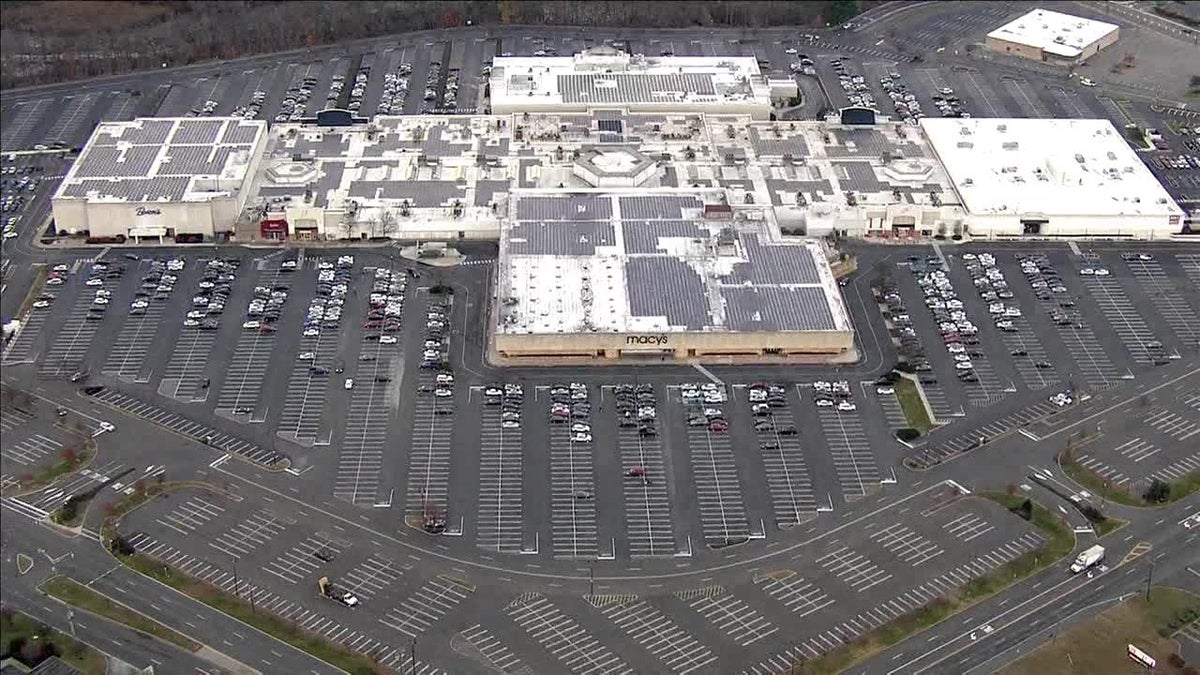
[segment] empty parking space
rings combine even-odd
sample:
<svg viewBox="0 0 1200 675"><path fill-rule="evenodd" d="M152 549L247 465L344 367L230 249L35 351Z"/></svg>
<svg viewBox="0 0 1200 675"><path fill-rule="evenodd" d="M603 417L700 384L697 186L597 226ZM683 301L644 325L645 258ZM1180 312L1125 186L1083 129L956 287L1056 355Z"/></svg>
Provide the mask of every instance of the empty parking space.
<svg viewBox="0 0 1200 675"><path fill-rule="evenodd" d="M98 320L89 319L89 315L94 315L92 307L107 307L107 299L104 305L97 305L100 299L101 293L112 293L118 284L114 281L106 280L99 286L84 286L80 288L61 328L44 353L40 369L41 375L47 377L59 377L68 376L77 371L86 369L85 359L92 341L102 322ZM83 277L77 275L73 282L82 286L85 282Z"/></svg>
<svg viewBox="0 0 1200 675"><path fill-rule="evenodd" d="M156 520L157 523L173 530L184 536L189 536L198 529L223 513L225 509L204 496L194 496Z"/></svg>
<svg viewBox="0 0 1200 675"><path fill-rule="evenodd" d="M7 406L0 409L0 431L7 432L11 432L16 429L34 419L35 415L15 407Z"/></svg>
<svg viewBox="0 0 1200 675"><path fill-rule="evenodd" d="M994 530L995 526L991 523L977 514L968 512L955 517L943 526L945 531L964 543L969 542Z"/></svg>
<svg viewBox="0 0 1200 675"><path fill-rule="evenodd" d="M706 422L700 425L688 424L686 437L695 495L698 503L700 520L706 545L713 549L748 542L750 532L732 444L727 427ZM688 415L689 418L712 416L715 420L723 407L715 403L708 406L695 405Z"/></svg>
<svg viewBox="0 0 1200 675"><path fill-rule="evenodd" d="M819 611L835 602L823 589L791 570L779 570L755 579L755 583L766 594L783 605L799 619Z"/></svg>
<svg viewBox="0 0 1200 675"><path fill-rule="evenodd" d="M1192 346L1200 344L1200 328L1196 313L1180 293L1179 286L1170 279L1156 259L1146 260L1134 259L1126 261L1134 278L1142 286L1157 310L1174 333L1184 345Z"/></svg>
<svg viewBox="0 0 1200 675"><path fill-rule="evenodd" d="M96 103L100 95L96 93L88 93L83 95L69 96L62 100L63 107L55 111L54 123L44 136L47 140L64 142L68 145L76 145L76 141L85 125L90 124L91 110Z"/></svg>
<svg viewBox="0 0 1200 675"><path fill-rule="evenodd" d="M350 542L334 538L327 534L316 533L295 545L270 562L263 566L263 570L289 583L315 582L318 570L338 556L350 546Z"/></svg>
<svg viewBox="0 0 1200 675"><path fill-rule="evenodd" d="M1047 418L1061 408L1055 404L1045 400L1021 409L943 440L939 438L933 440L927 448L919 456L930 462L943 461L963 453L979 448L1008 434Z"/></svg>
<svg viewBox="0 0 1200 675"><path fill-rule="evenodd" d="M510 648L498 638L480 624L476 624L460 631L459 635L475 648L486 662L495 670L501 673L510 674L530 673L532 672Z"/></svg>
<svg viewBox="0 0 1200 675"><path fill-rule="evenodd" d="M817 412L822 434L835 467L840 491L844 499L848 502L859 500L878 489L881 477L863 423L857 411L843 411L832 406L818 408Z"/></svg>
<svg viewBox="0 0 1200 675"><path fill-rule="evenodd" d="M305 327L300 336L296 361L293 365L277 428L277 434L303 443L327 445L331 440L330 431L322 428L331 382L330 372L334 370L339 347L338 323L344 310L341 298L336 301L319 293L310 302ZM316 260L304 259L296 263L305 271L296 273L296 277L306 282L308 270L318 264ZM322 374L316 369L325 369Z"/></svg>
<svg viewBox="0 0 1200 675"><path fill-rule="evenodd" d="M288 600L263 589L248 581L246 576L239 577L231 573L226 563L216 564L189 555L142 532L135 532L127 539L139 552L174 566L187 574L247 600L252 598L258 611L271 613L360 654L369 655L373 661L395 672L414 673L420 675L432 675L444 672L418 660L414 664L407 646L382 642L329 618L309 603L302 604Z"/></svg>
<svg viewBox="0 0 1200 675"><path fill-rule="evenodd" d="M842 546L817 558L815 562L823 568L856 591L861 593L891 578L892 574L887 572L862 554L847 546Z"/></svg>
<svg viewBox="0 0 1200 675"><path fill-rule="evenodd" d="M20 101L15 104L11 114L7 116L9 123L4 126L0 142L0 146L6 151L30 149L38 140L29 137L39 122L43 120L56 100L51 98L40 98L32 101Z"/></svg>
<svg viewBox="0 0 1200 675"><path fill-rule="evenodd" d="M561 662L567 671L577 675L587 675L636 672L616 655L591 635L573 619L540 594L530 593L519 598L505 607L505 613L527 632L537 643Z"/></svg>
<svg viewBox="0 0 1200 675"><path fill-rule="evenodd" d="M656 607L645 601L635 601L624 603L610 603L601 608L602 613L624 631L628 637L649 651L672 673L690 673L706 667L715 662L717 658L710 649L702 644Z"/></svg>
<svg viewBox="0 0 1200 675"><path fill-rule="evenodd" d="M562 558L593 557L597 554L598 538L594 486L594 465L591 432L572 431L574 424L590 424L590 391L585 387L578 389L584 397L574 399L567 420L550 424L551 531L554 556Z"/></svg>
<svg viewBox="0 0 1200 675"><path fill-rule="evenodd" d="M1052 323L1058 330L1058 334L1086 384L1095 389L1109 388L1118 384L1127 371L1118 367L1108 355L1089 322L1085 320L1075 305L1077 298L1071 296L1055 266L1044 256L1017 255L1023 267L1026 281L1025 287L1034 293L1042 310L1050 315ZM1054 288L1061 289L1055 293Z"/></svg>
<svg viewBox="0 0 1200 675"><path fill-rule="evenodd" d="M1188 278L1196 289L1200 291L1200 254L1178 254L1176 257Z"/></svg>
<svg viewBox="0 0 1200 675"><path fill-rule="evenodd" d="M394 629L410 639L414 639L430 628L440 619L456 607L473 592L472 588L458 581L447 577L439 576L427 582L415 593L379 619L380 623Z"/></svg>
<svg viewBox="0 0 1200 675"><path fill-rule="evenodd" d="M10 442L9 438L5 439L6 443L0 452L4 459L26 467L37 465L47 458L52 456L56 457L62 447L61 442L40 434L32 434L31 436Z"/></svg>
<svg viewBox="0 0 1200 675"><path fill-rule="evenodd" d="M523 540L523 499L522 495L523 475L523 452L519 405L515 405L516 425L505 426L504 412L499 397L494 403L482 405L479 413L480 425L480 465L476 544L484 549L510 553L520 552Z"/></svg>
<svg viewBox="0 0 1200 675"><path fill-rule="evenodd" d="M340 383L349 398L333 490L334 497L362 507L390 503L391 497L382 495L381 474L390 420L398 392L396 382L402 381L404 355L397 336L402 318L404 288L397 285L395 296L401 300L388 301L386 320L380 294L372 291L378 285L401 284L398 273L379 267L359 293L370 296L370 305L366 308L357 361L351 378L338 377L332 387ZM432 436L435 432L427 428L433 415L425 397L418 397L413 415L414 433L411 447L408 503L412 506L414 481L419 479L410 471L421 456L431 469L436 466L428 463L440 460L442 441ZM350 283L348 271L353 264L352 257L339 258L337 271L329 262L323 263L319 283L330 283L330 294L343 294ZM439 484L432 483L426 488L435 490ZM323 316L329 320L328 307Z"/></svg>
<svg viewBox="0 0 1200 675"><path fill-rule="evenodd" d="M217 411L238 416L240 421L265 422L265 411L258 411L259 399L271 357L277 349L277 336L273 327L268 331L269 324L255 320L245 322L226 367L224 381L217 400ZM251 305L276 293L284 293L286 298L289 277L276 268L259 277L255 297L250 301Z"/></svg>
<svg viewBox="0 0 1200 675"><path fill-rule="evenodd" d="M1196 441L1188 440L1200 434L1200 421L1192 419L1172 410L1158 410L1147 415L1144 420L1147 425L1167 437L1185 443L1185 447L1195 445Z"/></svg>
<svg viewBox="0 0 1200 675"><path fill-rule="evenodd" d="M4 365L11 365L34 362L45 347L43 336L43 330L53 310L53 306L43 308L34 308L26 314L20 330L4 349L2 361Z"/></svg>
<svg viewBox="0 0 1200 675"><path fill-rule="evenodd" d="M675 594L716 628L721 633L742 647L747 647L778 632L779 628L755 609L720 586L679 592Z"/></svg>
<svg viewBox="0 0 1200 675"><path fill-rule="evenodd" d="M137 379L146 366L147 357L152 347L164 339L162 321L166 309L174 294L173 290L159 297L152 299L137 297L122 327L110 349L102 370L107 374L111 374L126 379Z"/></svg>
<svg viewBox="0 0 1200 675"><path fill-rule="evenodd" d="M905 563L915 567L936 558L945 552L941 547L903 524L895 523L882 528L870 530L869 538Z"/></svg>
<svg viewBox="0 0 1200 675"><path fill-rule="evenodd" d="M674 526L671 514L670 489L660 440L660 429L653 394L642 393L642 402L636 402L637 393L628 384L624 388L606 389L604 396L634 396L629 405L646 413L653 409L653 417L646 416L639 422L634 422L633 415L625 416L616 411L617 442L624 474L623 485L625 521L630 557L674 556L676 549Z"/></svg>
<svg viewBox="0 0 1200 675"><path fill-rule="evenodd" d="M435 389L434 396L425 391L416 401L413 414L413 429L409 455L408 490L408 512L411 517L420 517L429 509L445 510L448 506L452 436L454 427L454 416L444 412L454 410L454 388L452 383L440 390L452 392L450 396L436 396L435 375L428 370L421 370L421 387Z"/></svg>
<svg viewBox="0 0 1200 675"><path fill-rule="evenodd" d="M288 460L285 456L275 451L227 434L212 427L187 418L113 389L101 387L96 387L85 390L90 397L125 413L137 416L219 451L237 455L249 461L269 467L281 467Z"/></svg>
<svg viewBox="0 0 1200 675"><path fill-rule="evenodd" d="M225 555L237 559L249 554L283 532L292 523L271 512L259 509L212 539L208 545Z"/></svg>
<svg viewBox="0 0 1200 675"><path fill-rule="evenodd" d="M202 378L207 362L214 349L216 336L214 331L202 330L197 327L185 327L176 339L175 346L171 357L164 369L158 393L188 402L202 401L207 398L207 382Z"/></svg>
<svg viewBox="0 0 1200 675"><path fill-rule="evenodd" d="M1118 281L1111 277L1083 276L1083 284L1098 305L1105 319L1106 323L1119 338L1137 363L1147 364L1152 361L1149 344L1158 341L1134 306Z"/></svg>
<svg viewBox="0 0 1200 675"><path fill-rule="evenodd" d="M364 601L368 601L377 595L388 591L396 584L404 573L411 569L411 564L404 565L376 554L372 554L365 560L344 574L339 579L339 585L357 596Z"/></svg>
<svg viewBox="0 0 1200 675"><path fill-rule="evenodd" d="M781 528L788 528L815 516L817 507L812 482L802 449L800 433L789 405L781 405L769 409L770 415L756 418L755 431L771 498L771 502L776 525Z"/></svg>

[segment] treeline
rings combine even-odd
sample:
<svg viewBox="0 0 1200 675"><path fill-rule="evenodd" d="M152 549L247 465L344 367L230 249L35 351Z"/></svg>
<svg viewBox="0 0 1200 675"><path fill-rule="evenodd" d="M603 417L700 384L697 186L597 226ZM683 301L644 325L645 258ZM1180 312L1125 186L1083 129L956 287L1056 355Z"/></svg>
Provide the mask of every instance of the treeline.
<svg viewBox="0 0 1200 675"><path fill-rule="evenodd" d="M863 0L812 1L772 0L678 2L594 0L447 0L419 2L364 2L209 0L173 2L9 0L0 4L0 85L5 88L124 73L132 71L262 54L419 30L462 26L535 25L572 25L592 27L732 27L813 26L843 22L880 1Z"/></svg>

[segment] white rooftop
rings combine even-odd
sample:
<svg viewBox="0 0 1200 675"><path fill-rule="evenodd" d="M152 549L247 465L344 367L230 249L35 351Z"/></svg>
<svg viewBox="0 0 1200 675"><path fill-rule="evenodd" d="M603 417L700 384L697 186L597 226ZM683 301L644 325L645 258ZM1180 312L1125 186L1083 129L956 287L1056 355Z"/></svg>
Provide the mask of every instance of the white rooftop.
<svg viewBox="0 0 1200 675"><path fill-rule="evenodd" d="M756 58L743 56L710 56L691 57L631 55L609 47L597 47L571 56L557 57L498 57L494 58L490 84L492 105L495 110L508 112L510 107L525 105L533 107L552 105L580 108L627 105L636 110L638 106L725 105L770 105L770 89L760 72Z"/></svg>
<svg viewBox="0 0 1200 675"><path fill-rule="evenodd" d="M989 33L988 37L1039 48L1048 53L1068 58L1077 57L1084 48L1118 29L1118 25L1042 9L1035 9Z"/></svg>
<svg viewBox="0 0 1200 675"><path fill-rule="evenodd" d="M98 125L60 185L55 198L85 199L92 202L202 202L231 194L240 189L262 145L267 129L266 121L230 118L143 118L121 122L106 122Z"/></svg>
<svg viewBox="0 0 1200 675"><path fill-rule="evenodd" d="M1115 215L1180 215L1181 211L1112 123L1106 120L1056 119L921 118L920 124L959 194L969 214Z"/></svg>

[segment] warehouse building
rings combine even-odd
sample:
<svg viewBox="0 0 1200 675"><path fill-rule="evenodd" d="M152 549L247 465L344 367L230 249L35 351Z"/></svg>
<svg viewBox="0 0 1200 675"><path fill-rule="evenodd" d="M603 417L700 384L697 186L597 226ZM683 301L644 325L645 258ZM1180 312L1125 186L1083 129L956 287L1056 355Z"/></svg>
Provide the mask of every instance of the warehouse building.
<svg viewBox="0 0 1200 675"><path fill-rule="evenodd" d="M495 57L488 86L493 114L517 114L545 112L585 112L602 108L623 109L633 112L710 113L744 114L764 121L770 117L772 99L796 95L796 84L792 80L770 81L761 73L756 58L737 56L689 57L632 55L610 47L596 47L572 56Z"/></svg>
<svg viewBox="0 0 1200 675"><path fill-rule="evenodd" d="M1184 214L1117 129L1108 120L1051 119L989 119L925 118L919 122L940 163L944 166L965 209L968 234L975 239L1050 237L1160 239L1180 233Z"/></svg>
<svg viewBox="0 0 1200 675"><path fill-rule="evenodd" d="M494 315L494 349L509 360L595 359L703 360L782 358L809 355L853 357L853 328L822 246L810 240L781 241L766 208L725 204L723 191L658 190L612 193L597 190L576 193L521 191L514 195L509 215L502 226Z"/></svg>
<svg viewBox="0 0 1200 675"><path fill-rule="evenodd" d="M172 237L176 242L205 241L229 234L244 208L266 144L267 126L263 121L227 118L143 118L125 122L100 123L51 200L57 231L74 234L85 233L96 240L161 240Z"/></svg>
<svg viewBox="0 0 1200 675"><path fill-rule="evenodd" d="M1035 9L987 34L985 41L986 48L992 51L1033 60L1068 65L1074 65L1082 63L1119 39L1119 26L1113 24L1042 9Z"/></svg>

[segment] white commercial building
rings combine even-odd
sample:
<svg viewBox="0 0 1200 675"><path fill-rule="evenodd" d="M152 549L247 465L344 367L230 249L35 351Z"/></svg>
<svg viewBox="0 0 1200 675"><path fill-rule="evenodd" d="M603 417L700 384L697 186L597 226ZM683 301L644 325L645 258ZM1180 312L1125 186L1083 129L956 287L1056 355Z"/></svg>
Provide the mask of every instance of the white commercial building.
<svg viewBox="0 0 1200 675"><path fill-rule="evenodd" d="M761 74L757 60L751 56L656 57L627 53L608 47L597 47L572 56L560 57L498 57L494 59L490 79L491 112L498 114L587 112L595 109L616 108L636 112L745 114L760 120L769 119L772 99L795 94L795 82L779 82L773 94L772 84Z"/></svg>
<svg viewBox="0 0 1200 675"><path fill-rule="evenodd" d="M1159 239L1181 232L1183 213L1118 130L1108 120L1051 119L991 119L925 118L919 122L939 161L943 165L967 213L968 233L973 237L1085 237Z"/></svg>
<svg viewBox="0 0 1200 675"><path fill-rule="evenodd" d="M989 50L1040 61L1074 64L1084 61L1117 41L1119 37L1119 27L1114 24L1079 17L1043 9L1035 9L987 34L985 44Z"/></svg>
<svg viewBox="0 0 1200 675"><path fill-rule="evenodd" d="M52 199L56 229L73 235L86 232L91 238L116 240L173 238L178 242L207 240L231 232L245 205L266 144L266 122L239 118L143 118L131 121L100 123L65 177Z"/></svg>

